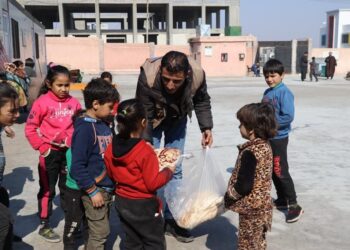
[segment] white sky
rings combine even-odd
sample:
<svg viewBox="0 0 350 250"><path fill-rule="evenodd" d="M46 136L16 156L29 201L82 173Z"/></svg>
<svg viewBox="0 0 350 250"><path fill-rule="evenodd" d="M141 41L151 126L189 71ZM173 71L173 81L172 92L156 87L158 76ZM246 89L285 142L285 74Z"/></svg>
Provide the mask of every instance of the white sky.
<svg viewBox="0 0 350 250"><path fill-rule="evenodd" d="M240 15L243 34L251 34L257 36L258 40L287 40L309 38L309 37L313 39L314 48L315 47L319 46L319 37L321 24L326 21L326 12L331 10L340 9L350 9L350 0L272 0L240 0L241 10Z"/></svg>

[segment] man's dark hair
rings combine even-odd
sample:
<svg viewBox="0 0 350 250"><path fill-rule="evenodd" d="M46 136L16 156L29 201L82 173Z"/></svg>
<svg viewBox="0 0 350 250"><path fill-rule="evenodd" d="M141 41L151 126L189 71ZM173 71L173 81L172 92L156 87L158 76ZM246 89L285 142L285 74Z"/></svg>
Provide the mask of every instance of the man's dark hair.
<svg viewBox="0 0 350 250"><path fill-rule="evenodd" d="M271 74L276 73L280 75L282 75L284 72L284 68L283 63L276 59L269 59L265 64L263 68L263 73L265 77L267 74Z"/></svg>
<svg viewBox="0 0 350 250"><path fill-rule="evenodd" d="M142 119L146 119L146 111L142 103L137 99L127 99L129 100L122 101L118 106L118 110L116 118L115 117L117 126L115 131L121 138L125 139L129 139L130 137L130 133L137 130L142 120Z"/></svg>
<svg viewBox="0 0 350 250"><path fill-rule="evenodd" d="M238 111L236 115L238 119L245 128L249 131L254 130L255 136L262 139L267 140L274 137L277 133L277 122L276 122L274 109L271 104L267 103L252 103L244 106Z"/></svg>
<svg viewBox="0 0 350 250"><path fill-rule="evenodd" d="M87 85L83 91L84 100L86 109L91 109L94 101L96 100L102 105L108 102L114 102L119 101L120 96L118 92L115 87L114 87L106 81L100 78L96 78L98 79L92 79Z"/></svg>
<svg viewBox="0 0 350 250"><path fill-rule="evenodd" d="M165 54L162 58L161 63L161 68L165 68L169 73L173 73L184 72L186 76L189 70L189 62L187 57L184 53L177 51L169 51L169 52Z"/></svg>

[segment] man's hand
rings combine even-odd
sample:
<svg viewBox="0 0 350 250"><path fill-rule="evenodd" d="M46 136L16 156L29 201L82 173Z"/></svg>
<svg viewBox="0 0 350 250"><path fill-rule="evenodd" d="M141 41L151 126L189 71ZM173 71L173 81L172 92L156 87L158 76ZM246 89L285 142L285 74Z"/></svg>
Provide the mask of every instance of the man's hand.
<svg viewBox="0 0 350 250"><path fill-rule="evenodd" d="M91 201L92 201L93 207L98 208L104 206L104 199L101 193L99 192L98 192L92 197L90 197Z"/></svg>
<svg viewBox="0 0 350 250"><path fill-rule="evenodd" d="M211 130L208 129L206 130L202 133L202 139L201 143L203 148L207 147L208 145L210 148L213 142L213 139Z"/></svg>
<svg viewBox="0 0 350 250"><path fill-rule="evenodd" d="M16 137L15 136L15 133L13 129L11 127L7 126L5 126L4 129L5 132L7 137L12 138Z"/></svg>

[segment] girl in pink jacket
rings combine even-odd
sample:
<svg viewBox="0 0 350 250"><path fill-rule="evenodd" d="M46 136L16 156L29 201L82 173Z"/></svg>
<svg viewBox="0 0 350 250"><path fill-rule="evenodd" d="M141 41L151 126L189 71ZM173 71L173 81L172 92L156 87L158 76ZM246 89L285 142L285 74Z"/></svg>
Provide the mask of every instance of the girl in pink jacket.
<svg viewBox="0 0 350 250"><path fill-rule="evenodd" d="M62 209L64 210L64 190L66 179L66 159L65 154L67 149L71 144L71 139L73 132L72 116L77 110L81 109L81 105L77 99L69 95L70 81L70 75L68 69L62 66L58 65L50 68L40 92L38 99L34 102L25 127L25 134L32 147L40 152L39 161L39 181L40 189L38 195L38 201L39 215L41 222L41 226L39 233L44 239L50 242L59 242L60 238L49 225L49 218L52 212L52 200L55 196L55 189L56 183L59 177L60 201Z"/></svg>

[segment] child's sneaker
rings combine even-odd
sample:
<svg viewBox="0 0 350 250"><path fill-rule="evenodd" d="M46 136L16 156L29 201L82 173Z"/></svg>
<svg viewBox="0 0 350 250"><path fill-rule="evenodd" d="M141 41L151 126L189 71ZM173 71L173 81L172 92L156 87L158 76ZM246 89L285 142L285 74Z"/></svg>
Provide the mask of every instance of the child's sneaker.
<svg viewBox="0 0 350 250"><path fill-rule="evenodd" d="M288 204L286 200L284 199L277 199L273 201L273 205L276 209L281 210L287 210L288 208Z"/></svg>
<svg viewBox="0 0 350 250"><path fill-rule="evenodd" d="M43 237L46 241L53 243L56 243L61 241L60 236L56 233L55 233L51 227L45 226L39 229L39 235Z"/></svg>
<svg viewBox="0 0 350 250"><path fill-rule="evenodd" d="M293 204L295 205L290 205L289 208L288 213L286 217L286 222L288 223L292 223L298 221L301 216L304 212L302 208L297 204Z"/></svg>

